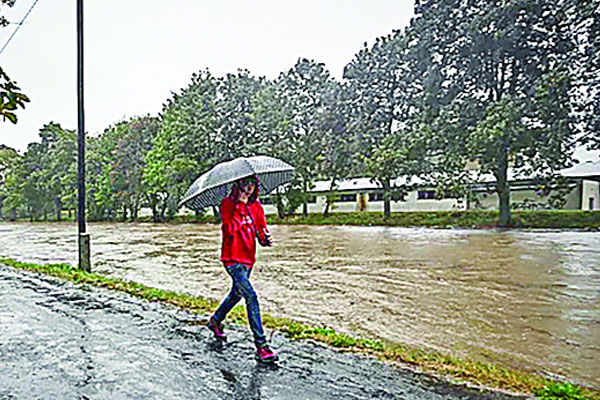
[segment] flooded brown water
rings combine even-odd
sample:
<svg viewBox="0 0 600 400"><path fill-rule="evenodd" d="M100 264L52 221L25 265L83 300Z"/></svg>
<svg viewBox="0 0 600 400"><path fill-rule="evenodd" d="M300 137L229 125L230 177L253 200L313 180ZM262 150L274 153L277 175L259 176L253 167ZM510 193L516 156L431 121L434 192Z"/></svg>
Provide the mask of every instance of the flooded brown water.
<svg viewBox="0 0 600 400"><path fill-rule="evenodd" d="M274 226L271 230L277 243L273 249L261 249L253 278L264 311L373 338L380 338L573 380L600 389L600 234L591 232L439 230L407 228ZM216 225L91 224L88 229L91 235L93 271L135 281L144 284L221 300L229 289L229 279L219 263L220 231ZM0 224L0 254L23 261L77 263L76 226L71 224Z"/></svg>

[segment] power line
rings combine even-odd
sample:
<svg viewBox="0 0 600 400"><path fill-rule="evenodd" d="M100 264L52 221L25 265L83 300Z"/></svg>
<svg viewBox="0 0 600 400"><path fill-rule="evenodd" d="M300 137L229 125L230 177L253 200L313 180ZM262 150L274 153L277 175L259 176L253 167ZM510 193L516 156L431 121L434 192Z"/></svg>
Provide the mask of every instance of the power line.
<svg viewBox="0 0 600 400"><path fill-rule="evenodd" d="M16 33L23 24L26 19L35 6L39 0L35 0L34 2L19 24L17 26L10 37L9 38L0 51L0 55L1 54L7 46L15 35Z"/></svg>

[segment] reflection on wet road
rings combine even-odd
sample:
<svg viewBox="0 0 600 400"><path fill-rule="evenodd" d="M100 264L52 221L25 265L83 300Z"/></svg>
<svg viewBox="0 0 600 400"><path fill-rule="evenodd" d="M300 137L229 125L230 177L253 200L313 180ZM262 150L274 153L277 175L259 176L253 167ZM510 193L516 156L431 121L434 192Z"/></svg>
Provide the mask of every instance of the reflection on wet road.
<svg viewBox="0 0 600 400"><path fill-rule="evenodd" d="M271 229L277 244L271 249L261 249L253 278L264 311L316 325L320 324L370 337L435 349L488 362L559 376L600 388L600 377L597 367L600 363L600 235L596 232L439 230L409 228L275 226ZM214 225L90 224L92 261L95 272L139 282L146 285L221 300L229 289L229 280L218 261L220 241L219 227ZM71 224L19 224L0 224L0 254L23 261L77 263L76 225Z"/></svg>
<svg viewBox="0 0 600 400"><path fill-rule="evenodd" d="M280 351L283 360L276 366L259 365L253 358L252 342L247 328L239 327L230 330L230 342L222 346L212 339L197 317L176 309L135 299L125 295L96 288L80 287L51 278L8 268L0 265L0 399L297 399L510 399L507 395L485 393L450 385L426 376L396 369L370 359L340 353L314 345L292 342L278 335L273 336L273 343Z"/></svg>

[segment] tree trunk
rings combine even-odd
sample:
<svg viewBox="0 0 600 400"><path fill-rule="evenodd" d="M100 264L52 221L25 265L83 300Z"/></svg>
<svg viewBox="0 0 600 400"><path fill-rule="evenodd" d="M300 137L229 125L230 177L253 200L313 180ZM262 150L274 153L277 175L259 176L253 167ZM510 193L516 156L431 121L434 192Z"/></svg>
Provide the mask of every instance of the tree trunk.
<svg viewBox="0 0 600 400"><path fill-rule="evenodd" d="M508 164L508 151L506 146L503 145L497 160L497 169L495 174L497 181L497 193L499 197L499 218L498 227L506 227L510 226L510 220L511 216L510 211L510 191L507 174Z"/></svg>
<svg viewBox="0 0 600 400"><path fill-rule="evenodd" d="M387 178L383 180L383 188L384 194L383 192L384 204L384 217L387 219L391 217L391 199L390 186L390 182Z"/></svg>
<svg viewBox="0 0 600 400"><path fill-rule="evenodd" d="M149 197L149 202L148 202L152 212L152 221L156 223L157 222L159 222L159 217L157 207L157 203L158 203L156 194L150 194Z"/></svg>
<svg viewBox="0 0 600 400"><path fill-rule="evenodd" d="M277 210L278 216L280 218L284 218L285 216L285 208L280 194L276 193L273 197Z"/></svg>
<svg viewBox="0 0 600 400"><path fill-rule="evenodd" d="M131 203L129 208L130 220L131 222L135 222L138 218L139 206L139 202L140 202L139 198L135 198Z"/></svg>
<svg viewBox="0 0 600 400"><path fill-rule="evenodd" d="M221 223L221 220L220 211L217 206L212 206L213 214L216 220L220 223Z"/></svg>
<svg viewBox="0 0 600 400"><path fill-rule="evenodd" d="M151 205L152 215L152 219L154 223L159 222L159 218L157 209L156 204L152 203Z"/></svg>
<svg viewBox="0 0 600 400"><path fill-rule="evenodd" d="M332 202L330 199L330 196L326 196L326 204L324 209L323 214L324 217L328 217L329 215L330 206ZM335 186L335 179L336 178L332 179L329 191L331 195L331 191L332 193Z"/></svg>
<svg viewBox="0 0 600 400"><path fill-rule="evenodd" d="M308 217L308 213L307 194L308 189L307 186L306 181L304 181L303 184L303 190L304 194L303 199L303 215L306 219Z"/></svg>
<svg viewBox="0 0 600 400"><path fill-rule="evenodd" d="M167 220L166 218L166 214L168 206L168 201L170 196L168 193L163 200L161 207L160 216L161 221L163 222Z"/></svg>
<svg viewBox="0 0 600 400"><path fill-rule="evenodd" d="M61 220L62 209L62 205L59 197L55 197L55 201L56 213L56 218L59 223L62 219Z"/></svg>

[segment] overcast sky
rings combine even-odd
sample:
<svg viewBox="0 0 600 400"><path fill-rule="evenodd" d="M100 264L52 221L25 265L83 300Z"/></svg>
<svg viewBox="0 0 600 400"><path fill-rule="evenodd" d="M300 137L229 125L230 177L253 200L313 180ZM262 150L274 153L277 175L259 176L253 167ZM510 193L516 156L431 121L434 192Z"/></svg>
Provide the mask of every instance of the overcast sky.
<svg viewBox="0 0 600 400"><path fill-rule="evenodd" d="M125 118L137 115L157 115L171 94L188 85L194 72L207 68L218 77L245 67L254 75L272 78L293 67L299 57L312 59L325 64L334 77L341 78L343 68L362 47L364 42L373 43L375 39L407 25L413 13L413 0L180 0L168 2L161 0L89 0L84 2L85 88L86 130L92 134L101 132L108 126ZM31 99L25 110L18 112L18 125L0 121L0 142L23 152L29 142L38 141L39 128L53 120L68 129L77 130L76 53L76 0L39 0L26 20L0 57L0 65ZM17 0L13 8L1 7L10 21L20 21L36 0ZM0 49L13 32L15 24L0 30Z"/></svg>
<svg viewBox="0 0 600 400"><path fill-rule="evenodd" d="M171 94L188 85L194 72L208 68L213 75L220 76L245 68L255 75L272 78L289 69L302 57L324 63L334 77L340 79L344 67L362 47L364 43L373 44L376 38L406 26L413 14L414 0L178 0L169 2L156 0L86 0L84 10L86 130L91 134L98 134L113 123L137 115L157 115ZM17 125L0 121L0 143L15 148L23 153L31 142L38 141L38 132L43 125L52 121L67 129L77 130L77 107L76 0L39 0L24 23L0 56L0 65L31 99L25 110L19 110ZM20 22L36 0L17 0L14 8L2 7L2 12L12 22ZM0 48L7 42L16 24L0 30Z"/></svg>

